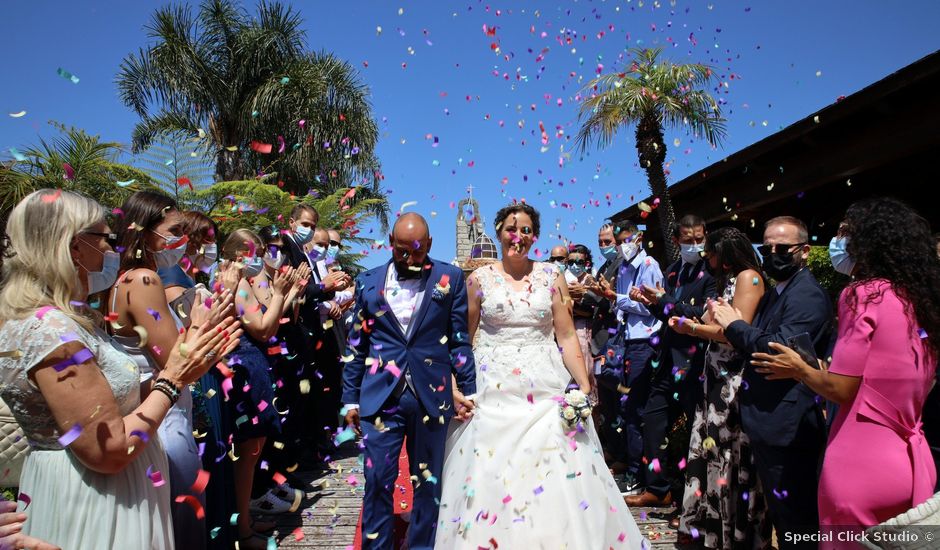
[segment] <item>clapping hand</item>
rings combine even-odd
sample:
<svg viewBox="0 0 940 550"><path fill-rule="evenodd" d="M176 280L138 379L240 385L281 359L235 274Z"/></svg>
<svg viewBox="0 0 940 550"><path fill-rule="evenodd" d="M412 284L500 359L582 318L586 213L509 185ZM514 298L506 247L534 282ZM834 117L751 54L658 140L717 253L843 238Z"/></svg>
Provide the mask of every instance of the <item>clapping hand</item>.
<svg viewBox="0 0 940 550"><path fill-rule="evenodd" d="M687 319L688 318L676 317L674 316L669 318L668 325L672 330L679 334L688 335L694 335L693 327L695 323L701 324L697 318Z"/></svg>
<svg viewBox="0 0 940 550"><path fill-rule="evenodd" d="M628 293L631 300L635 301L647 306L651 305L652 303L645 295L641 289L637 287L631 287Z"/></svg>
<svg viewBox="0 0 940 550"><path fill-rule="evenodd" d="M240 262L233 262L228 260L224 260L217 269L215 277L216 283L221 286L221 289L236 290L240 281L243 276L244 264Z"/></svg>
<svg viewBox="0 0 940 550"><path fill-rule="evenodd" d="M640 289L641 293L649 303L654 305L658 304L661 298L667 292L658 281L655 288L644 284Z"/></svg>
<svg viewBox="0 0 940 550"><path fill-rule="evenodd" d="M341 271L334 271L323 277L322 281L324 290L328 292L337 291L341 291L349 286L351 279L347 274Z"/></svg>
<svg viewBox="0 0 940 550"><path fill-rule="evenodd" d="M294 269L289 266L282 266L281 268L275 271L271 286L274 293L285 297L293 284L293 275Z"/></svg>
<svg viewBox="0 0 940 550"><path fill-rule="evenodd" d="M579 301L585 296L586 290L585 286L577 282L573 282L568 285L569 294L571 298L575 301Z"/></svg>
<svg viewBox="0 0 940 550"><path fill-rule="evenodd" d="M733 307L727 301L722 298L716 300L712 300L708 302L707 309L711 316L711 319L719 325L724 330L735 321L744 319L740 311Z"/></svg>

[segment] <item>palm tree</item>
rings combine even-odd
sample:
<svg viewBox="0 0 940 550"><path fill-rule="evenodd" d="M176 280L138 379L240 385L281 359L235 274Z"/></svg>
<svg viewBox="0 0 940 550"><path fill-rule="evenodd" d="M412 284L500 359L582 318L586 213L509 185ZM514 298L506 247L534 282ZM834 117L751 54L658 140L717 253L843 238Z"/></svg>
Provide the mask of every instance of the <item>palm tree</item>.
<svg viewBox="0 0 940 550"><path fill-rule="evenodd" d="M158 137L147 149L137 156L137 164L144 167L152 176L156 184L180 204L182 193L188 188L194 190L212 184L214 180L211 160L206 153L206 141L198 138L188 138L183 132L171 132Z"/></svg>
<svg viewBox="0 0 940 550"><path fill-rule="evenodd" d="M138 190L155 190L150 177L146 172L119 161L120 156L124 151L119 143L101 141L99 136L88 134L83 130L50 122L61 133L49 140L41 139L38 146L29 146L19 153L14 161L0 170L0 212L6 213L31 192L43 188L58 188L84 193L108 208L119 207L129 195Z"/></svg>
<svg viewBox="0 0 940 550"><path fill-rule="evenodd" d="M662 49L632 49L633 62L628 72L603 75L591 81L581 92L591 94L581 104L579 117L582 123L577 138L582 154L591 142L606 147L611 143L618 129L626 125L635 125L636 147L641 167L646 171L652 195L660 199L662 237L668 258L673 260L679 254L671 239L676 218L667 185L664 166L667 149L663 137L663 127L690 129L694 135L703 137L711 146L717 146L725 136L725 122L719 105L706 90L714 76L712 69L704 64L676 64L658 59Z"/></svg>
<svg viewBox="0 0 940 550"><path fill-rule="evenodd" d="M135 152L144 149L159 135L169 131L184 131L190 136L205 135L209 141L217 181L239 181L276 171L286 188L302 196L311 188L327 193L358 183L362 198L382 197L380 165L374 153L379 131L368 100L369 92L350 65L328 53L307 52L301 17L296 11L277 2L260 1L253 17L231 0L204 0L195 16L187 5L158 8L146 29L155 44L125 58L116 79L121 99L142 118L132 133Z"/></svg>

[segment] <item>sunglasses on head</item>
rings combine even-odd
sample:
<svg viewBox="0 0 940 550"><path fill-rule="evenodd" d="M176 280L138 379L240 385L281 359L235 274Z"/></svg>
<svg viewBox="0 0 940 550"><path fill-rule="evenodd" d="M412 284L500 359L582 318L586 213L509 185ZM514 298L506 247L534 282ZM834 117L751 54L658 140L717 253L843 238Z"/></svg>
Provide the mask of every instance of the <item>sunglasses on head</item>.
<svg viewBox="0 0 940 550"><path fill-rule="evenodd" d="M764 245L758 246L757 249L758 253L764 256L775 253L784 253L789 252L792 247L800 247L809 243L802 243L788 244Z"/></svg>

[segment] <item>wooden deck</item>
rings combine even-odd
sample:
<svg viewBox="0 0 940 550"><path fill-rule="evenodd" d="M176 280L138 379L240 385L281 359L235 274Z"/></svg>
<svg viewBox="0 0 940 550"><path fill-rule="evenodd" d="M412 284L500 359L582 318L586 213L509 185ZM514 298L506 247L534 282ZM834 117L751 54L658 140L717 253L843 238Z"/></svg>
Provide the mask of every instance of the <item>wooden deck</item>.
<svg viewBox="0 0 940 550"><path fill-rule="evenodd" d="M336 454L331 462L329 471L297 470L293 475L305 484L306 497L300 510L293 514L285 514L277 517L278 527L276 534L278 548L332 550L345 550L352 546L362 500L364 479L354 445L346 444ZM652 550L676 549L676 532L668 527L668 521L675 513L674 508L666 509L637 509L631 510L644 536L650 541Z"/></svg>

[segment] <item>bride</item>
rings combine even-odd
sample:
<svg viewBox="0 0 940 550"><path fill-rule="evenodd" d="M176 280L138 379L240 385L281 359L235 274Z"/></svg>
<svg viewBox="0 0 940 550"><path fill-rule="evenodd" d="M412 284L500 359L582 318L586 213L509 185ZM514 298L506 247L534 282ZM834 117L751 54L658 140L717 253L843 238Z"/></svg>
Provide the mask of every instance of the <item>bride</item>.
<svg viewBox="0 0 940 550"><path fill-rule="evenodd" d="M452 422L446 450L436 548L501 548L640 549L644 541L603 459L593 422L589 418L580 430L568 430L559 414L559 404L572 378L586 395L591 387L571 317L567 285L555 266L530 260L526 255L539 234L539 214L533 207L520 202L501 209L494 219L503 260L476 270L468 280L470 334L476 361L478 394L466 397L455 391L454 399L462 422Z"/></svg>

